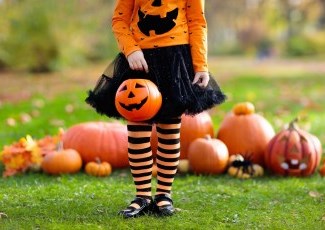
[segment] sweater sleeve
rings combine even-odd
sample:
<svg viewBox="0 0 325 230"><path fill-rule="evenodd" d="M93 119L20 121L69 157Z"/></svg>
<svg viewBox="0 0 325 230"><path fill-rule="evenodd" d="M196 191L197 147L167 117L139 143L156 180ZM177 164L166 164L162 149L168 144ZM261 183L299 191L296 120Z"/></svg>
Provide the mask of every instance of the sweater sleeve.
<svg viewBox="0 0 325 230"><path fill-rule="evenodd" d="M204 13L205 0L188 0L187 7L187 12L186 12L188 24L189 32L189 41L191 48L191 52L193 60L193 64L195 72L202 71L208 71L207 60L207 25Z"/></svg>
<svg viewBox="0 0 325 230"><path fill-rule="evenodd" d="M123 52L126 57L133 52L139 50L141 50L139 45L134 39L132 35L132 31L130 29L130 24L132 17L134 5L134 0L117 0L113 14L112 21L112 30L117 41L120 51Z"/></svg>

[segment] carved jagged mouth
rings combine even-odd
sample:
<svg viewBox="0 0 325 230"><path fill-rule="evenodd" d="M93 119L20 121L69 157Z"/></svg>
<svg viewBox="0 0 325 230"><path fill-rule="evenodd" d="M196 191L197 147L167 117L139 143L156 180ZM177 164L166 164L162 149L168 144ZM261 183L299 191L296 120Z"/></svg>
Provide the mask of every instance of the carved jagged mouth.
<svg viewBox="0 0 325 230"><path fill-rule="evenodd" d="M176 20L178 15L178 8L175 8L175 9L169 12L167 12L166 17L163 18L162 19L160 15L148 15L143 12L139 9L138 11L139 19L138 26L142 33L146 35L146 36L150 36L150 32L151 30L155 31L155 34L158 35L163 34L171 30L171 29L177 24L173 21Z"/></svg>
<svg viewBox="0 0 325 230"><path fill-rule="evenodd" d="M293 169L293 170L297 169L304 170L307 168L307 164L304 162L300 162L299 160L295 159L289 159L291 160L287 160L281 163L281 168L285 169L283 170L288 170Z"/></svg>
<svg viewBox="0 0 325 230"><path fill-rule="evenodd" d="M121 106L123 108L128 111L131 111L135 109L136 110L138 110L147 102L148 98L147 96L146 98L145 98L138 104L134 104L126 105L123 103L119 102L119 103Z"/></svg>

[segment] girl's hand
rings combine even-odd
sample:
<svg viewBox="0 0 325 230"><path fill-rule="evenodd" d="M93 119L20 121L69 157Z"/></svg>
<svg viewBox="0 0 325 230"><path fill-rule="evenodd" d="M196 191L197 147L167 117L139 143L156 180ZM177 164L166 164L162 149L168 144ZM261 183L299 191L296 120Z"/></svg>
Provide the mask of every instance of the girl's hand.
<svg viewBox="0 0 325 230"><path fill-rule="evenodd" d="M139 51L136 51L127 56L127 58L129 65L132 70L144 71L148 73L149 71L147 63L145 59L142 51L138 50Z"/></svg>
<svg viewBox="0 0 325 230"><path fill-rule="evenodd" d="M208 72L197 72L195 75L194 79L192 83L193 84L198 84L201 88L205 88L208 84L210 78Z"/></svg>

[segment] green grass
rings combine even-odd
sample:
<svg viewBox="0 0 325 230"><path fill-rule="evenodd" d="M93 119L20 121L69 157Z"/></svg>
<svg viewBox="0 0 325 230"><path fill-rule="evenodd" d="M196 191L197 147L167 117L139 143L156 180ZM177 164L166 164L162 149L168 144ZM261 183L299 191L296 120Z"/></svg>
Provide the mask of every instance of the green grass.
<svg viewBox="0 0 325 230"><path fill-rule="evenodd" d="M325 143L325 134L323 131L325 128L324 120L325 120L325 79L323 75L313 74L296 76L286 77L277 76L265 78L260 75L245 75L227 80L223 80L222 84L229 98L228 103L223 104L212 112L216 127L222 118L223 113L229 111L234 104L240 101L251 101L255 104L256 112L261 114L267 118L274 127L276 131L280 131L285 125L296 117L301 117L300 126L319 137L322 143Z"/></svg>
<svg viewBox="0 0 325 230"><path fill-rule="evenodd" d="M96 178L88 176L81 172L75 175L66 175L55 177L39 173L30 173L0 180L0 212L5 213L0 220L0 229L196 229L325 229L325 179L316 174L307 178L278 177L267 174L261 178L241 180L224 175L213 176L177 175L173 189L173 197L177 208L181 209L177 215L169 218L143 217L132 220L125 220L118 216L117 212L128 204L134 194L134 186L129 171L125 170L114 170L112 176L105 178ZM302 118L300 125L318 137L324 145L325 141L325 105L325 77L316 74L264 77L263 75L251 73L228 78L221 78L220 82L228 97L228 102L211 111L216 131L221 120L235 103L248 100L254 103L257 111L265 116L278 132L288 122L297 116ZM36 139L48 134L55 134L59 127L67 128L75 123L92 120L108 120L98 115L83 102L89 85L56 95L51 99L35 94L31 100L13 104L5 103L1 105L0 122L0 147L10 143L29 133ZM30 122L24 123L19 120L22 113L34 114ZM17 122L17 126L8 126L6 120L13 117ZM74 107L74 112L66 112L66 105Z"/></svg>
<svg viewBox="0 0 325 230"><path fill-rule="evenodd" d="M16 104L4 104L1 109L0 120L3 121L0 126L1 127L0 136L1 137L0 146L6 144L11 143L11 141L16 140L25 135L30 134L34 137L39 138L48 134L55 134L60 126L65 129L78 122L101 119L105 121L105 118L94 113L92 109L89 108L83 100L86 96L85 92L74 92L67 95L61 95L49 100L41 96L36 96L31 100ZM32 120L26 123L22 122L20 118L23 113L31 114ZM6 123L7 118L12 118L16 120L17 124L18 125L9 127ZM65 107L70 105L73 107L75 112L66 112ZM32 115L37 111L35 116Z"/></svg>
<svg viewBox="0 0 325 230"><path fill-rule="evenodd" d="M1 219L1 229L155 229L324 229L325 225L322 219L325 213L324 195L313 197L309 195L310 191L321 193L325 191L325 184L323 179L316 175L310 178L282 178L266 176L258 179L248 180L238 180L225 175L219 176L198 176L192 175L184 176L178 175L174 183L173 194L176 208L182 209L174 216L169 218L159 218L148 216L132 220L125 220L117 215L118 211L126 206L132 197L134 189L132 179L127 170L116 170L110 178L95 178L82 174L54 177L41 174L29 174L0 181L1 192L0 197L0 211L6 213L8 217Z"/></svg>

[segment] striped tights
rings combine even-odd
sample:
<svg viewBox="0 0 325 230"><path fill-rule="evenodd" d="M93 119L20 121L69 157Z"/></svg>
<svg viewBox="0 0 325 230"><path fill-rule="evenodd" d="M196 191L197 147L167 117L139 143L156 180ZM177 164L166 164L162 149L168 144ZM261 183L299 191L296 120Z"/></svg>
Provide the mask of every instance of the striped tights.
<svg viewBox="0 0 325 230"><path fill-rule="evenodd" d="M152 129L152 125L147 123L132 122L128 122L127 126L128 130L128 151L129 163L136 189L136 196L147 198L149 201L152 195L151 186L153 159L151 148L150 140ZM170 194L179 161L180 151L180 132L181 118L175 118L162 121L157 123L156 127L158 139L158 146L156 162L157 164L157 185L156 194ZM168 204L167 200L158 203L158 206ZM137 208L137 204L130 204L136 208Z"/></svg>

